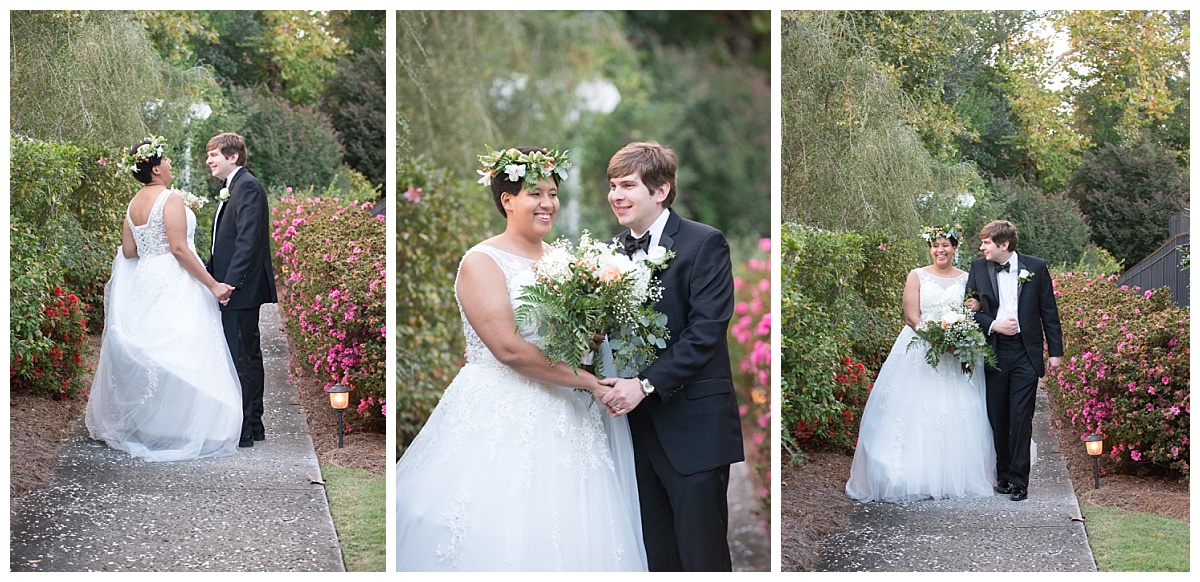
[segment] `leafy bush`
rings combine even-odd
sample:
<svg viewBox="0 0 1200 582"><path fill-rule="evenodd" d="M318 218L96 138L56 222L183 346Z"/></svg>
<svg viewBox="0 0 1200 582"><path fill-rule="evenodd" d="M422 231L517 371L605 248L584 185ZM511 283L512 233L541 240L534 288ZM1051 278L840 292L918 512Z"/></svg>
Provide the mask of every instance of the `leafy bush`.
<svg viewBox="0 0 1200 582"><path fill-rule="evenodd" d="M1018 251L1042 258L1052 265L1073 264L1080 259L1088 243L1089 232L1085 219L1077 203L1060 193L1046 193L1036 186L1026 184L1021 181L997 180L992 186L1004 192L1003 197L1007 202L1003 217L1017 225L1019 237Z"/></svg>
<svg viewBox="0 0 1200 582"><path fill-rule="evenodd" d="M337 383L350 387L358 418L347 423L347 430L357 427L382 432L385 400L385 322L387 293L385 280L386 230L382 217L370 216L370 203L341 203L338 198L296 198L282 199L272 211L277 283L280 305L293 357L312 367L312 371L325 381L325 390Z"/></svg>
<svg viewBox="0 0 1200 582"><path fill-rule="evenodd" d="M346 152L345 162L365 176L371 183L382 186L385 180L386 160L386 125L385 121L386 105L386 62L382 52L365 48L361 53L339 58L337 70L325 85L324 110L330 112L331 122L341 135Z"/></svg>
<svg viewBox="0 0 1200 582"><path fill-rule="evenodd" d="M1189 186L1186 167L1181 166L1177 154L1147 137L1125 146L1107 144L1084 154L1082 163L1073 178L1070 193L1087 217L1092 230L1092 241L1109 251L1126 265L1136 264L1158 248L1168 238L1170 215L1189 204Z"/></svg>
<svg viewBox="0 0 1200 582"><path fill-rule="evenodd" d="M86 369L83 359L88 354L87 326L78 297L63 290L61 273L55 264L39 260L40 239L31 230L14 220L10 233L11 252L10 309L10 390L63 399L69 398L84 388L78 375Z"/></svg>
<svg viewBox="0 0 1200 582"><path fill-rule="evenodd" d="M1095 275L1121 275L1124 271L1123 263L1106 250L1090 242L1072 269L1064 268L1063 270L1079 273L1085 272ZM1187 267L1181 265L1181 269Z"/></svg>
<svg viewBox="0 0 1200 582"><path fill-rule="evenodd" d="M267 187L282 184L289 184L298 189L323 188L330 184L341 163L342 150L328 116L311 106L292 107L283 98L273 95L262 95L252 90L234 87L230 92L230 112L223 130L239 133L247 140L247 167Z"/></svg>
<svg viewBox="0 0 1200 582"><path fill-rule="evenodd" d="M739 411L747 426L751 428L755 454L750 461L755 468L761 487L758 495L764 512L770 512L770 492L771 440L768 436L770 424L771 316L771 288L769 255L771 240L763 238L759 244L759 254L738 267L738 273L735 279L735 311L729 331L729 343L734 367L734 381L738 391Z"/></svg>
<svg viewBox="0 0 1200 582"><path fill-rule="evenodd" d="M833 232L785 224L781 231L782 281L781 310L782 360L781 405L784 446L793 456L820 446L851 450L872 374L882 364L902 324L902 291L907 271L920 264L920 245L914 240L875 234L869 236L851 232Z"/></svg>
<svg viewBox="0 0 1200 582"><path fill-rule="evenodd" d="M1113 284L1117 276L1067 272L1056 275L1055 286L1064 339L1064 366L1048 374L1046 385L1054 404L1054 413L1082 434L1102 433L1111 460L1158 464L1187 475L1189 471L1190 383L1190 312L1172 306L1165 290L1147 291Z"/></svg>
<svg viewBox="0 0 1200 582"><path fill-rule="evenodd" d="M459 311L455 300L454 283L461 257L466 250L495 231L493 222L499 218L486 188L467 181L453 180L446 171L432 167L423 159L400 161L397 180L399 194L396 200L397 231L396 250L398 277L395 291L397 332L396 401L392 409L396 419L397 445L402 449L416 436L446 387L463 364L464 342Z"/></svg>

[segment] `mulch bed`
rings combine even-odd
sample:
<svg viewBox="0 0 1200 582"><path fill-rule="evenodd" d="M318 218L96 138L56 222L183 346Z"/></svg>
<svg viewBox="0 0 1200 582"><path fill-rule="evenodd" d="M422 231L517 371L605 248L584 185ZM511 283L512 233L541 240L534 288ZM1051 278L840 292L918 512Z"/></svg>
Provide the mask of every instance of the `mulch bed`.
<svg viewBox="0 0 1200 582"><path fill-rule="evenodd" d="M853 507L843 491L852 461L852 455L830 452L810 453L803 463L793 468L786 457L782 460L781 500L781 566L783 571L811 571L823 541L829 537L844 530ZM1086 453L1077 433L1063 427L1055 420L1055 432L1067 463L1070 477L1080 503L1154 514L1190 522L1190 502L1188 481L1177 476L1154 474L1146 467L1121 466L1123 471L1138 470L1144 474L1115 474L1113 465L1107 465L1102 457L1101 466L1109 471L1101 476L1100 489L1094 489L1092 460Z"/></svg>
<svg viewBox="0 0 1200 582"><path fill-rule="evenodd" d="M73 422L83 417L87 401L86 393L69 400L58 401L30 395L10 394L10 512L15 511L17 502L28 493L51 484L59 461L56 451L59 444L70 432ZM386 458L385 435L381 433L353 433L345 435L343 449L337 447L336 414L328 404L328 397L313 378L299 377L294 370L290 382L299 392L300 401L306 413L309 428L320 464L369 471L379 475L385 475ZM94 370L98 361L101 335L88 336L92 352L87 360L88 370ZM82 377L83 385L90 387L93 375L89 373Z"/></svg>

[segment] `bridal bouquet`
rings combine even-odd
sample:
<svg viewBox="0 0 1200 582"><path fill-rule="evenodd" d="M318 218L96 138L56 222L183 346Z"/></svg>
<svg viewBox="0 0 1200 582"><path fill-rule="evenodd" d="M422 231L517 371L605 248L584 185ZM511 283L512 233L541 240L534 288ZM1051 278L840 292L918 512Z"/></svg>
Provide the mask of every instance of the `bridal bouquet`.
<svg viewBox="0 0 1200 582"><path fill-rule="evenodd" d="M938 318L924 321L918 324L915 329L916 335L907 346L909 350L923 343L928 345L925 359L935 370L938 366L942 354L948 352L958 360L964 373L973 374L976 365L981 357L989 364L996 365L995 355L978 326L962 306L948 306Z"/></svg>
<svg viewBox="0 0 1200 582"><path fill-rule="evenodd" d="M643 369L657 358L656 348L665 348L669 334L666 316L655 311L652 304L662 297L662 284L651 276L653 271L665 268L673 253L660 247L651 248L646 259L637 261L617 252L617 245L594 240L585 230L577 247L564 239L557 240L534 266L536 282L523 287L522 304L517 307L514 314L518 327L535 323L544 342L542 352L551 363L562 361L575 368L588 364L593 353L589 341L599 329L607 332L616 370Z"/></svg>

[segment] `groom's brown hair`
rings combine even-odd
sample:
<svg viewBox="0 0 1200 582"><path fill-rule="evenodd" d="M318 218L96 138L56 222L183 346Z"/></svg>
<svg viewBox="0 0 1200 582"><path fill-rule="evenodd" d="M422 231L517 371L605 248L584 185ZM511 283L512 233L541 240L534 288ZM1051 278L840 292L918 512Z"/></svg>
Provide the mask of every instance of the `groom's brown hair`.
<svg viewBox="0 0 1200 582"><path fill-rule="evenodd" d="M235 154L239 155L234 163L239 166L245 166L246 162L246 146L244 138L238 134L226 132L218 134L209 140L206 147L206 152L216 149L220 151L222 155L227 158Z"/></svg>
<svg viewBox="0 0 1200 582"><path fill-rule="evenodd" d="M654 141L630 143L617 152L611 159L607 171L607 179L610 180L633 174L639 175L643 183L653 192L664 184L669 184L670 188L663 204L663 208L670 208L676 195L676 186L677 164L675 153L670 149Z"/></svg>
<svg viewBox="0 0 1200 582"><path fill-rule="evenodd" d="M1010 252L1015 252L1017 247L1018 237L1016 228L1014 224L1006 220L994 220L982 228L980 235L981 239L990 238L998 247L1006 242L1010 243L1006 249Z"/></svg>

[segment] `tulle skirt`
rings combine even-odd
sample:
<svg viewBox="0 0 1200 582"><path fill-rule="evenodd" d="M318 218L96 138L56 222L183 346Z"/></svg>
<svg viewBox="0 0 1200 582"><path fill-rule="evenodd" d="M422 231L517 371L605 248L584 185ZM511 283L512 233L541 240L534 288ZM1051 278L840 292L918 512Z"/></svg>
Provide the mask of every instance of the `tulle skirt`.
<svg viewBox="0 0 1200 582"><path fill-rule="evenodd" d="M602 405L586 393L530 381L504 366L467 363L453 381L421 431L396 466L396 553L398 571L617 571L646 569L630 438L626 418L610 419Z"/></svg>
<svg viewBox="0 0 1200 582"><path fill-rule="evenodd" d="M242 408L240 384L223 335L219 307L208 290L181 267L173 255L168 254L139 259L125 259L119 251L114 259L112 275L105 292L105 321L100 358L89 397L85 419L91 437L106 442L109 446L150 461L174 461L229 454L236 450L240 433Z"/></svg>
<svg viewBox="0 0 1200 582"><path fill-rule="evenodd" d="M927 499L994 496L995 452L985 401L985 372L981 363L971 377L962 373L958 361L944 354L936 370L925 362L925 347L906 348L916 333L907 325L899 335L879 373L863 413L859 436L846 489L847 495L855 500L904 502Z"/></svg>

